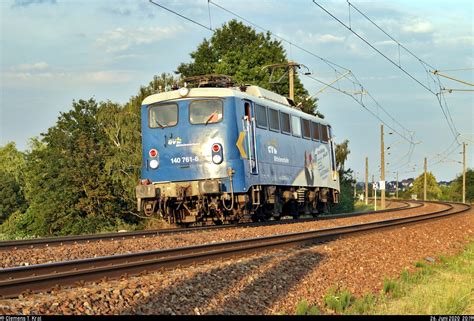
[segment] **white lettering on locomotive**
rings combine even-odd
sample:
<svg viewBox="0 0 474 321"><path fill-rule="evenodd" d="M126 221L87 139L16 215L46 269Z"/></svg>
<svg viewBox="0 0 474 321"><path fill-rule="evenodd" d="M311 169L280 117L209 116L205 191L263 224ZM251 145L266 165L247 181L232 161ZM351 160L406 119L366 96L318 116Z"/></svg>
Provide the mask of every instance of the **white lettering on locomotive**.
<svg viewBox="0 0 474 321"><path fill-rule="evenodd" d="M288 158L281 157L277 156L274 156L274 160L275 162L284 163L288 164L290 162Z"/></svg>
<svg viewBox="0 0 474 321"><path fill-rule="evenodd" d="M174 157L170 159L172 164L190 163L197 162L199 161L199 157L197 156L184 156L182 157Z"/></svg>

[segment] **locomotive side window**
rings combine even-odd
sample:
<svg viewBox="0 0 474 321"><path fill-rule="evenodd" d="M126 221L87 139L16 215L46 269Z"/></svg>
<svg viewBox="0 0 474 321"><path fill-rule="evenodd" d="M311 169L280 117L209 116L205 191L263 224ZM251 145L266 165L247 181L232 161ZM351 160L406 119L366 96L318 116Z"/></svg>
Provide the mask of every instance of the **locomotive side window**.
<svg viewBox="0 0 474 321"><path fill-rule="evenodd" d="M321 131L322 141L323 143L327 143L329 139L328 134L328 129L326 125L321 125Z"/></svg>
<svg viewBox="0 0 474 321"><path fill-rule="evenodd" d="M312 122L312 139L315 140L320 140L320 124L318 123Z"/></svg>
<svg viewBox="0 0 474 321"><path fill-rule="evenodd" d="M205 124L216 123L221 121L223 117L223 104L221 100L214 99L210 100L195 100L190 103L189 108L189 120L191 124Z"/></svg>
<svg viewBox="0 0 474 321"><path fill-rule="evenodd" d="M303 137L309 139L311 139L311 134L310 121L305 119L303 119L301 120L302 124L302 129Z"/></svg>
<svg viewBox="0 0 474 321"><path fill-rule="evenodd" d="M280 113L281 129L282 133L289 134L291 133L290 128L290 118L289 114L281 112Z"/></svg>
<svg viewBox="0 0 474 321"><path fill-rule="evenodd" d="M291 117L291 121L292 133L294 136L301 136L301 125L300 118L292 115Z"/></svg>
<svg viewBox="0 0 474 321"><path fill-rule="evenodd" d="M149 111L149 128L158 128L171 127L176 125L178 121L178 104L160 104L158 105L154 105L150 106Z"/></svg>
<svg viewBox="0 0 474 321"><path fill-rule="evenodd" d="M256 117L257 123L256 121L257 127L263 128L267 128L268 127L267 116L267 110L265 106L257 105L255 105L256 109Z"/></svg>
<svg viewBox="0 0 474 321"><path fill-rule="evenodd" d="M251 115L250 103L246 102L245 103L244 105L245 109L245 119L249 121L250 121Z"/></svg>
<svg viewBox="0 0 474 321"><path fill-rule="evenodd" d="M276 131L280 131L280 127L279 112L276 110L269 108L268 107L269 115L269 126L270 130Z"/></svg>

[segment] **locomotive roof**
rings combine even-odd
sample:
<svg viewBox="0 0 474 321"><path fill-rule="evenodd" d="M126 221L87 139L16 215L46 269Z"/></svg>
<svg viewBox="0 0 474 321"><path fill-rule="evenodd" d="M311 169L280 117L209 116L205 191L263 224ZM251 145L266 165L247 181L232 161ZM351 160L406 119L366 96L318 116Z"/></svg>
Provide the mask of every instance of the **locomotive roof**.
<svg viewBox="0 0 474 321"><path fill-rule="evenodd" d="M183 97L180 93L180 89L176 90L154 94L147 97L143 100L142 105L147 105L159 102L172 100L193 98L226 97L238 97L244 99L248 99L267 106L276 107L280 109L286 109L293 114L305 117L313 117L318 119L318 122L325 124L329 124L324 120L314 115L310 115L290 106L287 99L285 97L260 87L256 86L247 86L245 91L241 91L239 87L220 88L211 87L189 88L189 93Z"/></svg>

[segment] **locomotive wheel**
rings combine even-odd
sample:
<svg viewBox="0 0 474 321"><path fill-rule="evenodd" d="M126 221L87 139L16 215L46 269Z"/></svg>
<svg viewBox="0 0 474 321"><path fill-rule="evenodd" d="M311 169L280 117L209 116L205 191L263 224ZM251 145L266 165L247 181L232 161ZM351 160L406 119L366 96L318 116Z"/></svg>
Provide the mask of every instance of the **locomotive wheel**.
<svg viewBox="0 0 474 321"><path fill-rule="evenodd" d="M222 225L223 223L223 221L219 219L213 219L214 224L217 225Z"/></svg>

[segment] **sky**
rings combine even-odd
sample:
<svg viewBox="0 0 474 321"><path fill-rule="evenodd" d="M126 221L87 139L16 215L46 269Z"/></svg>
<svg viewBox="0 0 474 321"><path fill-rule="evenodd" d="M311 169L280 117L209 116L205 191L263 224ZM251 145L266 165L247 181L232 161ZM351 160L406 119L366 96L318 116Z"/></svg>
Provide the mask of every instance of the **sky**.
<svg viewBox="0 0 474 321"><path fill-rule="evenodd" d="M205 26L217 28L235 16L219 8L216 4L237 14L259 28L270 31L281 41L289 58L301 64L300 77L310 94L318 98L318 108L334 128L336 143L349 139L350 154L345 167L353 168L360 182L364 179L366 156L369 160L369 173L377 180L380 175L380 124L384 122L386 157L386 180L394 180L398 171L399 179L418 176L422 173L424 156L428 158L428 168L439 180L452 180L462 172L462 143L467 143L467 167L474 168L474 91L445 91L439 96L440 88L469 90L473 87L434 75L429 71L438 70L445 75L474 84L474 2L470 0L444 1L429 0L369 1L334 1L315 1L379 51L379 53L310 0L238 0L154 1ZM0 74L0 147L13 140L20 150L27 150L29 139L39 135L55 124L60 113L71 109L73 100L94 98L99 101L125 102L156 75L165 72L174 72L179 64L191 60L189 55L204 39L212 37L212 32L144 0L101 1L23 0L1 0L0 5ZM382 29L378 29L359 13L356 8Z"/></svg>

